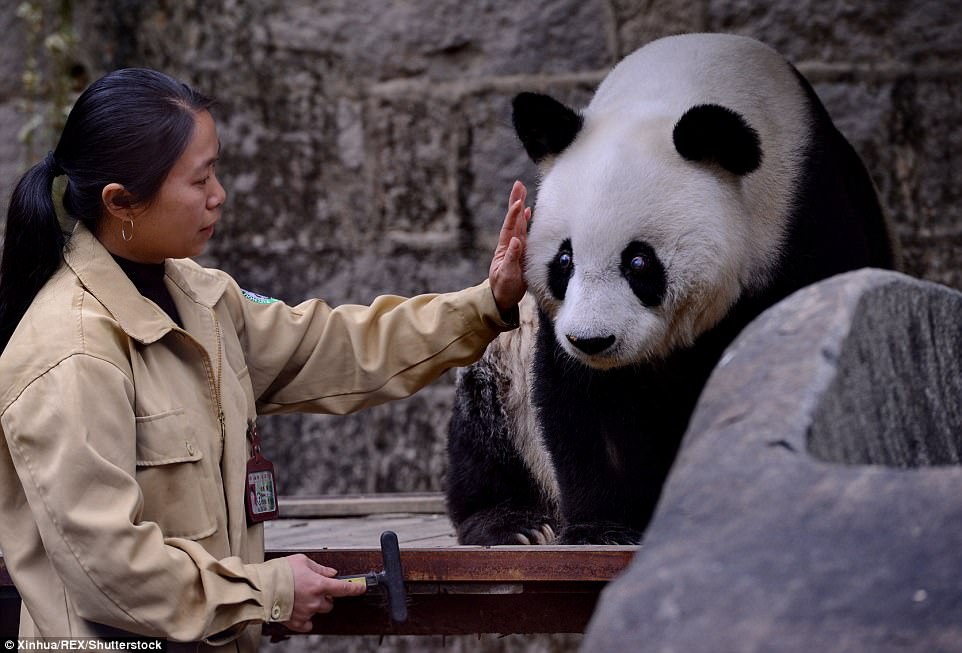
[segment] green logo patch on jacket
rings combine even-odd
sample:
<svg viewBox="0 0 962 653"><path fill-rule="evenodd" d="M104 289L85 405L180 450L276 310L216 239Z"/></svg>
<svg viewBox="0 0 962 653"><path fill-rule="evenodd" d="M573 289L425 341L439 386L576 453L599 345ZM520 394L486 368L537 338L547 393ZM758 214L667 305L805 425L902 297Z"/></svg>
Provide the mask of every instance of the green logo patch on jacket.
<svg viewBox="0 0 962 653"><path fill-rule="evenodd" d="M241 290L242 294L249 300L255 303L262 304L269 304L277 302L278 300L274 298L268 297L255 293L242 289Z"/></svg>

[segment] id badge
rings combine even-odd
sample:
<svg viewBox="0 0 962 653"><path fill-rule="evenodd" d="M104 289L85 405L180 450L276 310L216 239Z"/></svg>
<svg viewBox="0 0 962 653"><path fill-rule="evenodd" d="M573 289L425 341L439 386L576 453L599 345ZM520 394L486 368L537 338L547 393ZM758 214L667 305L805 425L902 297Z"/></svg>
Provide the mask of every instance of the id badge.
<svg viewBox="0 0 962 653"><path fill-rule="evenodd" d="M248 434L252 442L252 456L247 462L246 486L245 491L248 522L252 524L278 518L278 509L274 471L273 463L263 456L261 452L260 442L255 423L252 419L248 426Z"/></svg>

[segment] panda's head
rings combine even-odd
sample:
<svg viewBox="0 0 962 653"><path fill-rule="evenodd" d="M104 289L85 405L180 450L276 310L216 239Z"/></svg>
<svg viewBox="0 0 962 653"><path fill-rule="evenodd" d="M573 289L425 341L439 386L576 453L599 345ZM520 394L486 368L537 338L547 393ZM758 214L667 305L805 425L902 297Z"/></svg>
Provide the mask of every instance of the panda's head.
<svg viewBox="0 0 962 653"><path fill-rule="evenodd" d="M545 95L525 93L515 97L513 118L518 137L543 172L527 246L526 273L530 288L553 325L557 342L571 357L593 368L604 369L650 361L689 344L719 322L747 288L761 285L777 259L784 208L745 182L759 173L768 154L758 130L740 110L715 101L700 102L690 88L668 103L636 101L626 103L618 89L603 86L582 115Z"/></svg>

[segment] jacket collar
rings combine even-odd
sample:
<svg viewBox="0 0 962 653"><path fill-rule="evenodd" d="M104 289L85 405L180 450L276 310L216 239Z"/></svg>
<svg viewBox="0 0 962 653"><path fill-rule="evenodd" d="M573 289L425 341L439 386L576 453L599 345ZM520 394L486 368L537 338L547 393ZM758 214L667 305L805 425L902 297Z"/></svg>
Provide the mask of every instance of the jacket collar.
<svg viewBox="0 0 962 653"><path fill-rule="evenodd" d="M177 326L168 315L152 302L143 297L95 236L82 223L78 223L64 251L65 261L83 285L112 315L127 335L143 344L149 344L158 340ZM211 309L222 295L226 287L226 279L205 270L191 261L168 259L165 263L166 276L194 302Z"/></svg>

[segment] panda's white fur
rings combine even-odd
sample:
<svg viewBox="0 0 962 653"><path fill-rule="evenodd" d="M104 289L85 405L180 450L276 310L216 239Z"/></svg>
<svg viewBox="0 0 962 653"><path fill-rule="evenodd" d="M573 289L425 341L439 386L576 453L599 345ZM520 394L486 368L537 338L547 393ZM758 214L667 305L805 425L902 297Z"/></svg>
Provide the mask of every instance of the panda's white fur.
<svg viewBox="0 0 962 653"><path fill-rule="evenodd" d="M527 263L529 286L560 332L580 337L615 334L615 348L590 357L559 336L559 342L571 356L593 367L607 368L663 356L676 347L688 345L719 321L744 290L764 286L780 252L792 188L811 126L801 86L783 58L770 48L749 38L689 35L657 41L625 58L606 78L583 113L582 131L562 156L546 162L537 197L537 212L531 227ZM712 102L738 111L766 144L760 167L744 177L695 166L678 156L671 138L673 125L690 106ZM637 238L650 243L664 263L670 281L665 302L652 309L624 299L631 293L616 264L623 244ZM563 238L571 238L576 268L563 304L548 292L546 266ZM744 77L720 84L734 65L743 70ZM631 170L635 184L624 184L625 170Z"/></svg>
<svg viewBox="0 0 962 653"><path fill-rule="evenodd" d="M531 292L522 305L522 327L494 341L480 361L461 373L449 434L448 507L460 541L467 544L539 543L556 530L562 543L637 543L652 513L703 383L728 342L759 312L800 287L839 272L864 266L893 267L897 256L872 183L856 153L836 129L808 83L774 49L751 39L732 35L698 34L662 38L629 55L610 72L580 115L548 97L522 93L515 101L515 129L542 174L528 240L526 274ZM642 272L635 276L625 265L637 261Z"/></svg>
<svg viewBox="0 0 962 653"><path fill-rule="evenodd" d="M490 349L488 362L504 372L504 377L511 381L501 391L506 417L510 423L508 430L513 444L544 495L549 501L557 501L559 495L556 475L538 425L534 411L530 410L531 402L530 392L533 384L531 358L535 345L533 338L536 327L536 306L531 294L526 294L519 306L519 328L501 335L498 340L498 346Z"/></svg>

